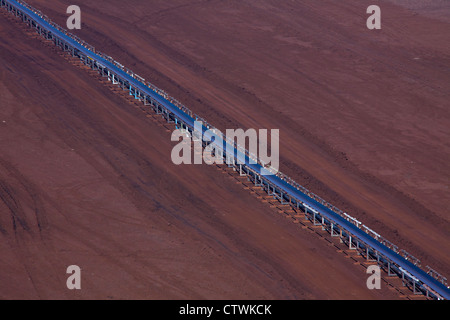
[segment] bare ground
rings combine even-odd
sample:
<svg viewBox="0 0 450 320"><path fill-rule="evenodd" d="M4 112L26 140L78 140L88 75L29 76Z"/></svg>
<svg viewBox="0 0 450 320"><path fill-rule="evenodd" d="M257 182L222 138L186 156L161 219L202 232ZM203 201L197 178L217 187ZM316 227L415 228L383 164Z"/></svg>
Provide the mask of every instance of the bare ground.
<svg viewBox="0 0 450 320"><path fill-rule="evenodd" d="M83 71L73 67L37 40L31 40L2 17L1 22L1 129L0 193L2 253L11 258L0 262L2 288L0 297L81 298L395 298L390 289L379 292L366 290L364 270L343 258L333 249L278 215L214 168L205 166L177 167L170 163L170 134ZM448 212L449 144L448 84L450 79L448 21L382 1L383 29L376 33L365 28L367 2L332 1L274 2L156 1L150 6L136 2L102 1L81 3L84 27L77 34L182 101L221 129L238 127L279 128L281 132L281 170L347 212L440 271L449 274ZM82 265L85 290L78 293L67 292L65 269L70 263ZM30 1L58 23L65 26L67 2Z"/></svg>

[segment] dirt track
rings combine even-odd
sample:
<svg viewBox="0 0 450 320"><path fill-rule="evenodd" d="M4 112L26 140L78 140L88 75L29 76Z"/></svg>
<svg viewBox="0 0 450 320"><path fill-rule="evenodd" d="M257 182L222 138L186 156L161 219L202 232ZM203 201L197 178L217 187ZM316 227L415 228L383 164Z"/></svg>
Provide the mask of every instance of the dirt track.
<svg viewBox="0 0 450 320"><path fill-rule="evenodd" d="M12 42L27 37L1 18L1 71L0 168L0 225L2 254L11 258L0 262L1 297L158 298L396 298L391 290L367 291L364 270L350 263L333 249L280 216L215 168L205 166L175 167L167 160L172 146L167 132L86 73L72 66L38 41ZM448 23L383 2L383 32L373 33L364 28L366 2L333 4L329 1L293 5L270 2L199 2L194 4L157 2L151 7L119 7L119 2L80 3L84 26L78 35L178 98L221 129L238 127L281 128L282 171L354 216L442 272L449 274L448 180L449 176L448 114L449 48ZM70 264L83 265L84 290L75 294L65 289L65 268ZM65 25L67 2L29 1L60 24Z"/></svg>

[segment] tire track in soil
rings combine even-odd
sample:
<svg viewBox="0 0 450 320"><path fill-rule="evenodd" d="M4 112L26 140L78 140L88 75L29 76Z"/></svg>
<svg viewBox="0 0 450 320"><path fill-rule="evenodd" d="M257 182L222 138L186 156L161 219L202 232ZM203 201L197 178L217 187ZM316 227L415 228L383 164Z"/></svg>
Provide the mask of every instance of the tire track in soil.
<svg viewBox="0 0 450 320"><path fill-rule="evenodd" d="M5 238L6 243L10 246L11 250L21 264L38 297L42 298L42 292L40 289L40 285L36 282L34 270L36 267L34 262L38 259L33 249L37 246L47 246L46 235L48 225L47 222L46 211L39 191L34 184L18 171L15 167L5 160L0 157L0 199L8 210L11 218L10 226L6 225L3 214L0 218L0 231Z"/></svg>
<svg viewBox="0 0 450 320"><path fill-rule="evenodd" d="M43 202L35 185L19 172L17 169L4 159L0 158L0 198L9 210L12 224L12 228L16 237L21 237L21 232L23 231L28 234L33 238L37 236L42 239L44 230L47 226L47 219ZM26 215L25 208L32 212L33 216ZM8 228L7 226L0 226L0 230L4 230L4 234ZM21 231L17 229L20 227Z"/></svg>

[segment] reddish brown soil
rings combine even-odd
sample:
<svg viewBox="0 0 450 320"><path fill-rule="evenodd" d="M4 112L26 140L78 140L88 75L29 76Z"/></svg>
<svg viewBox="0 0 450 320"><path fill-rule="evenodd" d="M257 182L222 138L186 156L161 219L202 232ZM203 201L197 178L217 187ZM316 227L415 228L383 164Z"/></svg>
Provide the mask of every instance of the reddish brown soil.
<svg viewBox="0 0 450 320"><path fill-rule="evenodd" d="M366 289L364 269L352 263L316 236L281 217L213 166L175 166L170 163L170 134L91 76L72 65L1 17L1 59L0 160L0 221L2 262L0 298L353 298L396 298L392 290L370 291ZM83 28L75 33L183 102L220 128L280 128L281 137L281 171L361 220L370 227L444 273L450 273L448 208L450 164L448 97L450 78L448 21L415 7L414 11L382 1L382 31L369 31L365 26L367 1L308 1L296 2L264 1L190 1L153 1L151 6L137 1L81 1ZM68 1L29 1L64 27ZM83 268L83 289L77 293L65 290L65 268L74 263Z"/></svg>

